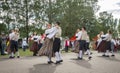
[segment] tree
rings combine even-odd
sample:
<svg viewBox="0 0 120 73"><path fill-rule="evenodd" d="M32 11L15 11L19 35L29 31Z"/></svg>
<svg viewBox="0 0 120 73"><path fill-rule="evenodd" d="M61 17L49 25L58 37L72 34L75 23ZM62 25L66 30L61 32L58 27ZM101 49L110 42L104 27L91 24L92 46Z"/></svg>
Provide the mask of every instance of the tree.
<svg viewBox="0 0 120 73"><path fill-rule="evenodd" d="M107 30L111 30L113 33L113 37L117 37L118 36L117 33L117 28L118 20L113 18L112 14L108 13L105 11L106 12L102 12L101 11L100 16L98 19L98 24L100 24L96 27L99 27L100 31L104 31L106 34Z"/></svg>

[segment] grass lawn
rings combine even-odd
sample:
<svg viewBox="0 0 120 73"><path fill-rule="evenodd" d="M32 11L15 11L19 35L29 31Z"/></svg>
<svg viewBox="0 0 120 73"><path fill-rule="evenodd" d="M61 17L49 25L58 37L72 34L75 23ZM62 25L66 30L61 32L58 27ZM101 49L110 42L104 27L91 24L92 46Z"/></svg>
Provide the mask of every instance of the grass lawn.
<svg viewBox="0 0 120 73"><path fill-rule="evenodd" d="M24 52L21 48L20 50L19 48L20 56L32 56L33 53L28 49ZM10 56L8 55L3 55L5 56L0 55L0 58L8 58ZM16 55L16 54L15 53L15 55Z"/></svg>

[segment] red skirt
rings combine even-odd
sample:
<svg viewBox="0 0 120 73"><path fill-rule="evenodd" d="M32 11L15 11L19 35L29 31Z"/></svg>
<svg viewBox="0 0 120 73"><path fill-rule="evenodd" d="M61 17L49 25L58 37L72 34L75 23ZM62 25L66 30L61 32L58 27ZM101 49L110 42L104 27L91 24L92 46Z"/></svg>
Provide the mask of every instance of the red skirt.
<svg viewBox="0 0 120 73"><path fill-rule="evenodd" d="M102 40L101 42L97 47L98 52L105 52L106 50L106 45L107 45L106 41Z"/></svg>
<svg viewBox="0 0 120 73"><path fill-rule="evenodd" d="M30 50L31 51L36 52L34 51L38 51L38 43L36 42L34 42L31 47Z"/></svg>

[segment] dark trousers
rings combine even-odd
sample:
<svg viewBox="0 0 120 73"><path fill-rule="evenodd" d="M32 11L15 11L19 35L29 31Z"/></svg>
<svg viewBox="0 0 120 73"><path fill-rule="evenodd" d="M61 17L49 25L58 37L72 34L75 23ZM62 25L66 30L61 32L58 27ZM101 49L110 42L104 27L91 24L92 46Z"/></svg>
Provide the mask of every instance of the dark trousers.
<svg viewBox="0 0 120 73"><path fill-rule="evenodd" d="M1 44L1 55L4 55L6 53L4 51L6 47L6 44Z"/></svg>
<svg viewBox="0 0 120 73"><path fill-rule="evenodd" d="M53 52L59 52L60 48L61 41L60 38L55 38L53 44Z"/></svg>
<svg viewBox="0 0 120 73"><path fill-rule="evenodd" d="M16 51L17 53L18 49L18 42L13 40L11 40L11 45L10 46L11 52L12 52Z"/></svg>
<svg viewBox="0 0 120 73"><path fill-rule="evenodd" d="M85 51L90 49L89 46L89 42L86 42L86 47Z"/></svg>
<svg viewBox="0 0 120 73"><path fill-rule="evenodd" d="M2 44L0 42L0 49L1 55L4 54L2 47Z"/></svg>
<svg viewBox="0 0 120 73"><path fill-rule="evenodd" d="M111 50L111 41L107 41L106 44L106 50L112 51Z"/></svg>
<svg viewBox="0 0 120 73"><path fill-rule="evenodd" d="M79 40L80 45L79 50L83 50L83 52L86 48L86 41L84 40Z"/></svg>
<svg viewBox="0 0 120 73"><path fill-rule="evenodd" d="M68 52L68 46L65 46L65 52Z"/></svg>

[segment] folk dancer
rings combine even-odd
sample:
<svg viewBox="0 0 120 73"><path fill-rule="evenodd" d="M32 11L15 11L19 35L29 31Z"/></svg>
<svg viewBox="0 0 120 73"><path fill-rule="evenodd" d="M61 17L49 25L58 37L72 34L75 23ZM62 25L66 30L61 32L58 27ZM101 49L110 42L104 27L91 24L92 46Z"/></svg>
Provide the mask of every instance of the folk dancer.
<svg viewBox="0 0 120 73"><path fill-rule="evenodd" d="M55 36L57 28L56 30L56 27L51 27L50 23L49 25L48 23L47 28L45 31L46 37L42 47L41 48L38 53L40 57L41 56L44 55L48 57L48 64L54 63L53 62L51 59L51 58L53 55L53 37Z"/></svg>
<svg viewBox="0 0 120 73"><path fill-rule="evenodd" d="M79 45L80 47L79 42L81 34L81 30L79 29L78 28L75 35L76 39L74 42L75 51L74 49L75 54L76 53L79 53Z"/></svg>
<svg viewBox="0 0 120 73"><path fill-rule="evenodd" d="M34 34L31 39L32 41L33 39L33 43L30 49L30 51L34 52L33 53L33 56L37 56L38 52L38 47L39 37L35 31Z"/></svg>
<svg viewBox="0 0 120 73"><path fill-rule="evenodd" d="M104 35L102 35L106 38L102 39L106 41L105 54L104 52L103 56L108 57L109 57L109 52L111 49L111 43L112 37L112 33L109 29L108 32L108 33Z"/></svg>
<svg viewBox="0 0 120 73"><path fill-rule="evenodd" d="M14 29L16 30L13 30L9 37L10 39L10 43L11 55L10 54L9 58L14 58L15 56L14 55L16 51L17 53L17 58L20 58L18 49L18 45L19 33L19 29L17 28Z"/></svg>
<svg viewBox="0 0 120 73"><path fill-rule="evenodd" d="M80 49L78 59L81 60L83 59L83 52L86 48L86 43L87 35L86 28L84 27L82 27L82 31L80 37L80 42L79 40L80 44L79 51ZM90 55L89 58L90 59L91 59Z"/></svg>
<svg viewBox="0 0 120 73"><path fill-rule="evenodd" d="M55 27L57 28L56 32L57 31L55 35L55 37L53 43L53 52L55 53L56 59L56 63L54 64L57 64L64 61L62 60L60 50L61 44L61 40L60 39L62 32L62 30L60 26L60 22L56 22Z"/></svg>

